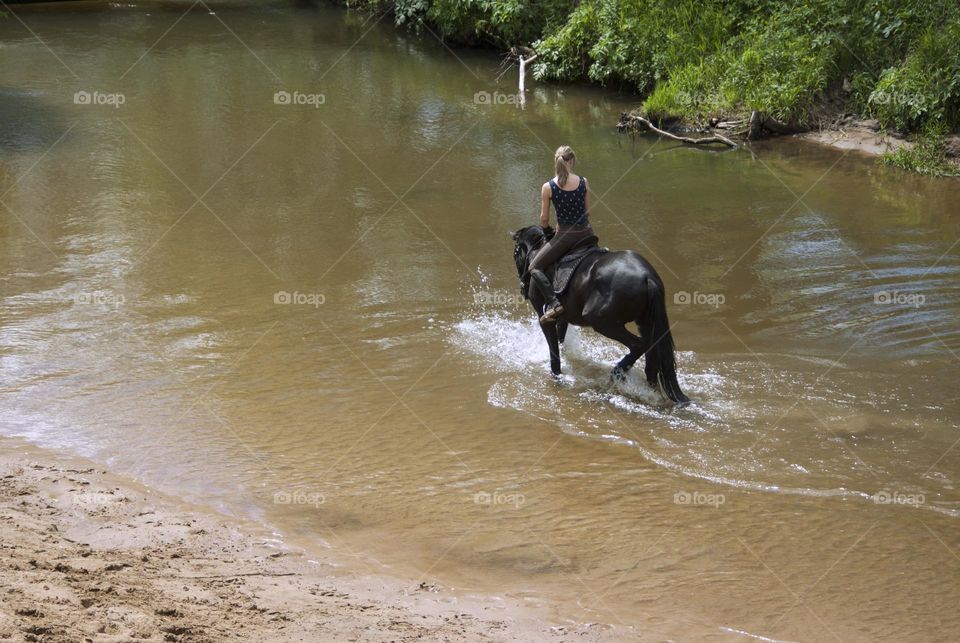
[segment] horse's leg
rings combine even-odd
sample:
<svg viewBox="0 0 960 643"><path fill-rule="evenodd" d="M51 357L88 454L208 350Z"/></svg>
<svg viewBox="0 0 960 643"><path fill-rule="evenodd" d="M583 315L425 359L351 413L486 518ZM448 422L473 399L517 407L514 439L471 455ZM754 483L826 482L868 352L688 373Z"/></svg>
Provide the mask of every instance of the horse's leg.
<svg viewBox="0 0 960 643"><path fill-rule="evenodd" d="M629 352L625 357L620 360L611 372L611 376L618 381L622 381L625 377L627 373L644 352L644 343L642 339L632 333L624 326L611 326L607 327L595 327L595 330L605 336L619 342L627 347Z"/></svg>
<svg viewBox="0 0 960 643"><path fill-rule="evenodd" d="M541 324L540 326L548 345L550 356L551 371L555 375L561 375L561 364L557 329L558 323L551 324ZM530 302L538 318L544 310L544 302L538 291L531 285L531 293Z"/></svg>
<svg viewBox="0 0 960 643"><path fill-rule="evenodd" d="M560 344L564 344L566 334L569 326L568 322L564 320L558 320L556 324L557 330L558 340Z"/></svg>
<svg viewBox="0 0 960 643"><path fill-rule="evenodd" d="M557 325L555 324L542 324L541 328L549 347L551 371L556 376L561 374L561 365Z"/></svg>
<svg viewBox="0 0 960 643"><path fill-rule="evenodd" d="M654 389L658 389L658 371L656 362L652 359L648 357L645 364L645 375L649 386Z"/></svg>

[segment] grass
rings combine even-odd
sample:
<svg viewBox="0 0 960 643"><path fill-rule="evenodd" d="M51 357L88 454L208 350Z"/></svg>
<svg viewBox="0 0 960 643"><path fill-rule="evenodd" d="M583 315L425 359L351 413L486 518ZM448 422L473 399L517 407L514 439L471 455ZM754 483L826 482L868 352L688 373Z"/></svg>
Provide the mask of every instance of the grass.
<svg viewBox="0 0 960 643"><path fill-rule="evenodd" d="M944 131L943 127L932 126L918 137L911 149L905 147L893 152L884 153L880 158L880 162L885 165L919 173L924 175L937 177L960 176L960 165L949 160L946 155L943 138Z"/></svg>

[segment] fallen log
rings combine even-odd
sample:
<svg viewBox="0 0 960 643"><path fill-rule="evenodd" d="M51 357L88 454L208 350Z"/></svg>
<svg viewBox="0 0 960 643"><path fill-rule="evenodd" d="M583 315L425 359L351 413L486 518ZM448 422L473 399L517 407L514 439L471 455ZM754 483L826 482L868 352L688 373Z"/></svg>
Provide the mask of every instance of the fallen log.
<svg viewBox="0 0 960 643"><path fill-rule="evenodd" d="M619 130L630 129L645 129L653 132L662 137L677 141L685 144L694 145L722 144L734 148L739 147L738 144L726 137L716 133L710 136L695 138L674 134L656 127L653 123L644 117L632 114L622 114L618 127Z"/></svg>
<svg viewBox="0 0 960 643"><path fill-rule="evenodd" d="M775 134L784 135L796 134L806 131L808 129L794 123L784 122L777 119L764 112L757 111L753 111L750 116L747 133L747 139L753 140L762 136L765 131Z"/></svg>
<svg viewBox="0 0 960 643"><path fill-rule="evenodd" d="M711 126L718 129L730 130L734 130L741 129L745 125L745 121L741 120L734 121L719 121L714 124L711 124Z"/></svg>

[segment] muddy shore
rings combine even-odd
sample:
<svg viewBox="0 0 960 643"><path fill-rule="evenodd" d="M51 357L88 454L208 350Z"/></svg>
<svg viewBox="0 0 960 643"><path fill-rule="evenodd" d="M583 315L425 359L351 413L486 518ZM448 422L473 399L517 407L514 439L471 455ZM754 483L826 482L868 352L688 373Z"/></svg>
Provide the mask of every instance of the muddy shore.
<svg viewBox="0 0 960 643"><path fill-rule="evenodd" d="M810 131L794 135L800 139L846 151L854 151L873 156L878 156L887 152L894 152L904 147L912 147L911 143L902 137L886 132L880 128L878 121L848 118L835 128Z"/></svg>
<svg viewBox="0 0 960 643"><path fill-rule="evenodd" d="M141 485L134 480L111 474L82 459L64 457L5 438L0 459L0 588L0 640L25 641L318 641L463 641L606 641L635 635L596 625L549 622L531 610L496 597L460 596L422 582L345 571L333 560L312 560L303 552L281 547L266 528L189 505Z"/></svg>

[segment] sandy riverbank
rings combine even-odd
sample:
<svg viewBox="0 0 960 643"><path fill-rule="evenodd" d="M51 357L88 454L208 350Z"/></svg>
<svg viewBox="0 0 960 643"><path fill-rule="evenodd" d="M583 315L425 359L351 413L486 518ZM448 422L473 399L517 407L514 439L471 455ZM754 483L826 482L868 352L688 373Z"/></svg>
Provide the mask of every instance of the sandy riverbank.
<svg viewBox="0 0 960 643"><path fill-rule="evenodd" d="M843 150L856 151L873 156L877 156L886 152L894 152L903 147L909 147L913 145L901 136L897 136L881 129L877 121L860 119L850 117L843 120L834 128L810 131L795 135L798 138Z"/></svg>
<svg viewBox="0 0 960 643"><path fill-rule="evenodd" d="M185 504L78 458L66 458L4 438L0 466L0 641L210 641L233 640L276 641L449 641L614 640L629 634L598 626L550 623L521 605L511 605L495 597L457 596L417 582L342 572L330 561L308 560L304 553L277 548L264 528Z"/></svg>
<svg viewBox="0 0 960 643"><path fill-rule="evenodd" d="M834 128L817 129L791 135L795 138L844 151L852 151L875 157L888 152L892 153L902 148L911 148L914 144L901 136L894 135L879 128L875 121L850 119L844 123Z"/></svg>

